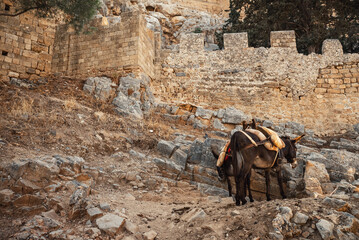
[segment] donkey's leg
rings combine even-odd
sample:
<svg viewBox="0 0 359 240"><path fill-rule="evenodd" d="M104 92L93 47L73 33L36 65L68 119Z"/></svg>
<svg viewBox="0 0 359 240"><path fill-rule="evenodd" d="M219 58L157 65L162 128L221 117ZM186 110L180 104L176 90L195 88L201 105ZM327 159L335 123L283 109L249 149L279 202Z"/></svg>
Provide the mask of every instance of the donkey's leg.
<svg viewBox="0 0 359 240"><path fill-rule="evenodd" d="M241 185L240 187L241 183L240 179L241 177L237 175L235 176L236 188L236 194L235 196L236 204L238 207L241 203Z"/></svg>
<svg viewBox="0 0 359 240"><path fill-rule="evenodd" d="M226 176L226 179L228 187L229 196L231 197L232 195L232 186L230 180L228 176Z"/></svg>
<svg viewBox="0 0 359 240"><path fill-rule="evenodd" d="M287 198L287 197L284 191L283 186L283 184L282 173L280 165L277 169L277 178L280 189L280 193L283 199Z"/></svg>
<svg viewBox="0 0 359 240"><path fill-rule="evenodd" d="M248 190L248 194L250 201L250 202L254 202L251 192L250 185L251 172L250 170L246 178L246 183Z"/></svg>
<svg viewBox="0 0 359 240"><path fill-rule="evenodd" d="M266 185L266 193L267 201L270 201L271 200L270 195L270 169L266 169L265 171Z"/></svg>

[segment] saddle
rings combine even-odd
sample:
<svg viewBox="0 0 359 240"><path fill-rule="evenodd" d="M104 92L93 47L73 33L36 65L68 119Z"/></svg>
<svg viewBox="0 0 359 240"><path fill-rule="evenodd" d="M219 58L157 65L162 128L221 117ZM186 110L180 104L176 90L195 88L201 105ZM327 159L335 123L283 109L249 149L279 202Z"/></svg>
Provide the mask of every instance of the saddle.
<svg viewBox="0 0 359 240"><path fill-rule="evenodd" d="M263 127L257 126L258 130L254 129L246 129L245 131L249 132L255 135L259 138L260 141L263 141L269 138L270 140L271 141L267 141L263 144L266 149L273 151L277 151L285 147L285 143L282 140L278 135L277 133L272 130L265 127Z"/></svg>

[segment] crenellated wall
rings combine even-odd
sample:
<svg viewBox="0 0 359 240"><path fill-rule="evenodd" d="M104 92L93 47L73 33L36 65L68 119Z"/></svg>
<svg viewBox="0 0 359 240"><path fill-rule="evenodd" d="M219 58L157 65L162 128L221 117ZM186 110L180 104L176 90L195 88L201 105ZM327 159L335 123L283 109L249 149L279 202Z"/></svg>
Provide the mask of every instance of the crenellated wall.
<svg viewBox="0 0 359 240"><path fill-rule="evenodd" d="M161 72L154 82L155 96L160 100L166 102L188 103L216 110L224 107L233 106L252 116L279 122L288 121L295 121L303 124L319 133L344 132L354 124L359 122L359 92L358 88L359 78L359 54L344 54L340 42L336 40L326 40L323 44L323 54L313 54L306 56L297 52L294 31L271 32L270 40L272 48L254 48L248 47L247 33L224 34L224 49L217 51L205 51L204 46L204 38L202 34L190 34L183 36L178 51L172 51L164 50L162 53Z"/></svg>

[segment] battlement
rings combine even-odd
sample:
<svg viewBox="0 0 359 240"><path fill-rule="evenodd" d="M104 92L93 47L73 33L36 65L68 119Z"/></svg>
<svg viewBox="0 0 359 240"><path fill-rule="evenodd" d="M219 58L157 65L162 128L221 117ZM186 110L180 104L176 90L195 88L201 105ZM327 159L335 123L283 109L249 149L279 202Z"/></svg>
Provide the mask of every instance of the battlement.
<svg viewBox="0 0 359 240"><path fill-rule="evenodd" d="M270 48L290 50L297 51L295 32L293 29L289 31L272 31L270 34ZM228 51L232 52L245 51L249 48L248 43L248 35L245 31L241 33L227 33L223 35L224 47L223 51ZM196 52L205 51L204 46L204 35L201 33L189 33L181 36L180 48L180 52ZM328 39L323 42L322 54L328 57L341 58L343 57L343 48L339 40L333 39Z"/></svg>

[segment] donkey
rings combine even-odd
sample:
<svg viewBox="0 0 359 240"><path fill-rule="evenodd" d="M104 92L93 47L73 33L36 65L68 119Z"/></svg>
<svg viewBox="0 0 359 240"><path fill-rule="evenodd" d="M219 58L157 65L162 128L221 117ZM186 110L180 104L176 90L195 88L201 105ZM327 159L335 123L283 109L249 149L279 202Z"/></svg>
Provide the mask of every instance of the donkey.
<svg viewBox="0 0 359 240"><path fill-rule="evenodd" d="M246 187L248 183L248 176L252 168L261 169L265 169L266 187L266 196L268 201L271 200L270 195L270 177L269 175L271 168L276 168L278 181L280 188L281 197L286 198L283 188L283 183L281 173L281 169L282 163L280 159L278 159L278 152L267 150L263 145L253 146L253 144L241 130L233 134L230 142L230 146L232 153L232 158L233 176L235 177L236 187L236 197L235 195L236 205L245 204L246 202L245 197ZM281 138L285 144L284 148L280 150L289 163L291 163L293 168L296 166L296 149L295 143L299 141L304 135L303 135L292 140L288 137L281 137ZM254 134L250 132L245 132L256 142L260 142L260 139Z"/></svg>

